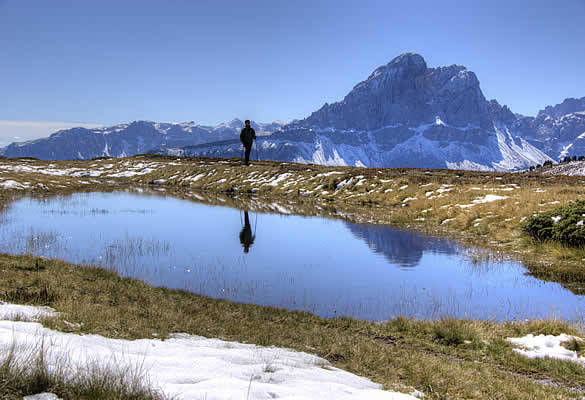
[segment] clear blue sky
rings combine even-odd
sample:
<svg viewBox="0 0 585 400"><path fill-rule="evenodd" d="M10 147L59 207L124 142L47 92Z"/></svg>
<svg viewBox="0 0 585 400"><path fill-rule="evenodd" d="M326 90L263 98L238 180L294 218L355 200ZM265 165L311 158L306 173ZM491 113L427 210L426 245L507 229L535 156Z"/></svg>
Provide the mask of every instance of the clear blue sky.
<svg viewBox="0 0 585 400"><path fill-rule="evenodd" d="M377 67L406 51L417 52L425 58L429 67L462 64L477 74L486 97L508 105L515 112L533 115L546 105L560 103L564 98L585 96L585 0L542 1L538 0L438 1L250 0L246 1L110 0L0 0L0 121L48 121L111 124L143 119L165 122L184 121L213 124L237 118L267 122L277 119L286 121L307 116L326 102L338 101Z"/></svg>

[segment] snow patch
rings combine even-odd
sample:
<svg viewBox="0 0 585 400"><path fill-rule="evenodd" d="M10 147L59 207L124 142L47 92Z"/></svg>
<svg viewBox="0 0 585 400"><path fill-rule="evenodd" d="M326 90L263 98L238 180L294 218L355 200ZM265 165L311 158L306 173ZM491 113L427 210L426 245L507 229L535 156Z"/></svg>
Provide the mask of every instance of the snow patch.
<svg viewBox="0 0 585 400"><path fill-rule="evenodd" d="M0 321L0 350L8 350L14 343L16 352L37 348L43 341L47 350L45 355L48 368L58 365L72 376L90 365L98 365L102 368L123 371L141 366L146 378L157 388L172 397L185 400L211 398L218 400L241 398L246 399L340 399L413 400L414 396L381 390L381 386L366 379L331 366L328 361L313 355L282 348L260 346L200 337L184 334L174 334L168 340L152 339L130 340L110 339L97 335L79 335L51 330L33 322Z"/></svg>
<svg viewBox="0 0 585 400"><path fill-rule="evenodd" d="M583 342L583 339L571 335L563 334L557 336L549 335L540 335L536 336L530 334L520 338L509 338L506 340L516 345L522 347L522 349L514 349L514 351L529 358L546 358L546 357L576 362L585 365L585 357L579 357L576 352L565 348L560 344L574 339Z"/></svg>

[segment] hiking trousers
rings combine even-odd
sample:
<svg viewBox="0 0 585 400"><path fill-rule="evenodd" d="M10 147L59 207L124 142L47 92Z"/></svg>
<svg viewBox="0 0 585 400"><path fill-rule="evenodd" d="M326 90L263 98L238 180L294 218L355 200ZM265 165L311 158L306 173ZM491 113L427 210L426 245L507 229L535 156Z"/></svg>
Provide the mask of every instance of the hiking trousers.
<svg viewBox="0 0 585 400"><path fill-rule="evenodd" d="M251 144L250 146L245 146L245 164L248 165L249 163L250 153L252 148Z"/></svg>

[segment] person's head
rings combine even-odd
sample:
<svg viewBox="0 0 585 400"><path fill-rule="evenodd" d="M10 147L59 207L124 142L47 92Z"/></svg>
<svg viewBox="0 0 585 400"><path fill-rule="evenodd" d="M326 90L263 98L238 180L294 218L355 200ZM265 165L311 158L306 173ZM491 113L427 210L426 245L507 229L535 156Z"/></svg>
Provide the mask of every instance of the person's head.
<svg viewBox="0 0 585 400"><path fill-rule="evenodd" d="M248 126L250 125L250 120L245 120L245 125Z"/></svg>

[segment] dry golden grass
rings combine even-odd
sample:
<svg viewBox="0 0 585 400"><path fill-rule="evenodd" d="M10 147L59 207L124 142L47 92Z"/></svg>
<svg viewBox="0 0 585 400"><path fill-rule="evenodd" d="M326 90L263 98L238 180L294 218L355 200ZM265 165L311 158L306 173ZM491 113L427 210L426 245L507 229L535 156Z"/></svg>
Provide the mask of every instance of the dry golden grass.
<svg viewBox="0 0 585 400"><path fill-rule="evenodd" d="M415 387L432 399L500 398L504 399L575 398L585 392L585 367L567 362L548 360L529 360L512 351L512 346L504 339L532 333L556 334L562 332L584 335L578 328L556 320L499 323L483 321L445 319L438 321L417 321L406 318L397 318L382 324L344 318L324 319L311 314L212 299L180 291L152 287L140 281L122 278L110 272L95 268L72 265L59 261L0 255L0 295L5 301L17 300L21 303L50 305L62 313L60 317L43 321L47 326L65 331L100 334L108 337L129 339L159 337L164 338L171 333L181 332L242 342L286 347L316 354L329 360L336 366L370 378L390 389L408 391Z"/></svg>

